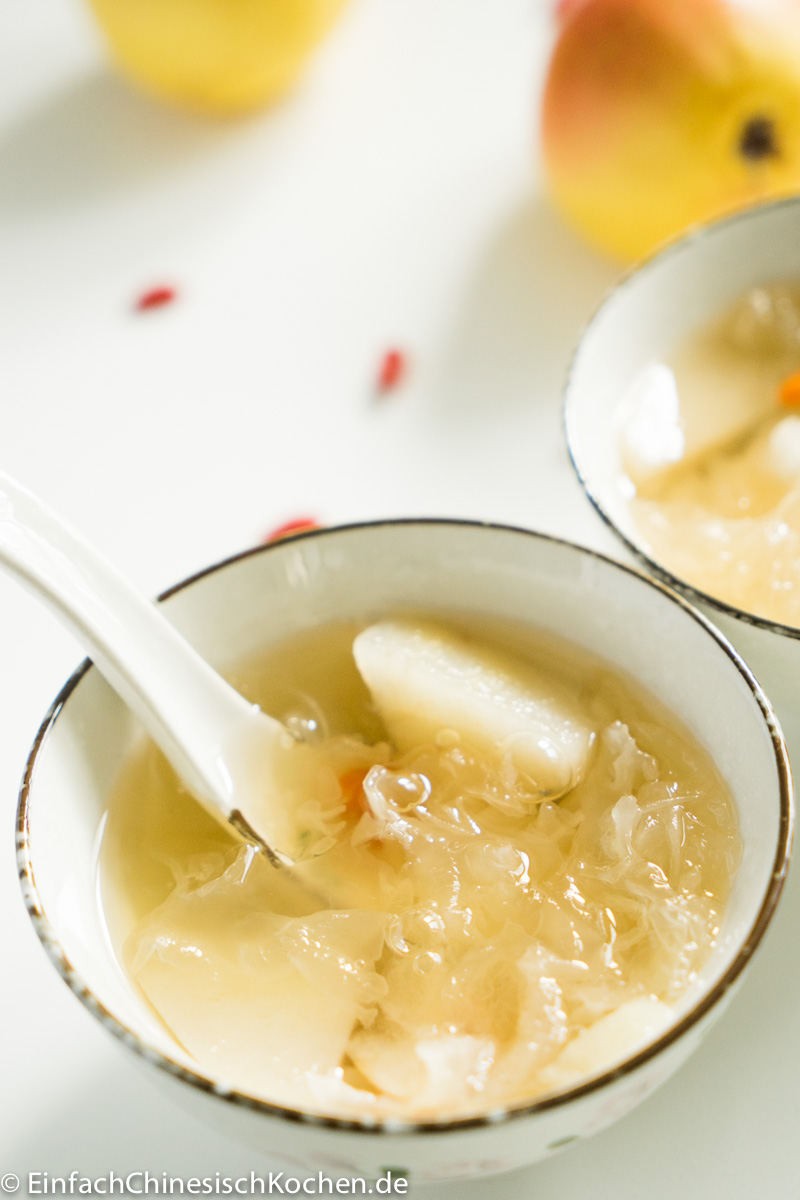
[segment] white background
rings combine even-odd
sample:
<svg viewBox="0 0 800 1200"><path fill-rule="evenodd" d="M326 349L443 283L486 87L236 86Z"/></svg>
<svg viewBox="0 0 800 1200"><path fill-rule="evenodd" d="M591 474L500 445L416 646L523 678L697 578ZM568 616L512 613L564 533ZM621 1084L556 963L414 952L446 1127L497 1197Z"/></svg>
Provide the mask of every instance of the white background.
<svg viewBox="0 0 800 1200"><path fill-rule="evenodd" d="M532 525L599 545L607 544L570 474L560 432L559 389L579 329L616 273L563 229L539 192L536 108L552 32L546 0L356 0L295 94L272 113L237 123L203 122L160 108L118 82L79 0L2 0L0 7L0 464L53 503L149 594L250 543L283 519L308 513L327 523L382 515L464 515ZM136 1070L65 989L39 948L18 893L12 846L18 780L38 722L81 652L34 600L0 577L0 787L5 835L0 841L0 1172L104 1173L241 1174L271 1165L183 1116ZM426 1194L547 1200L746 1198L793 1193L800 1153L800 940L796 935L799 899L791 887L778 920L733 1008L690 1064L657 1095L613 1129L531 1170L490 1182L431 1188ZM408 351L412 365L405 387L375 405L372 383L383 351L396 344ZM141 290L162 282L180 289L176 305L141 317L131 307Z"/></svg>

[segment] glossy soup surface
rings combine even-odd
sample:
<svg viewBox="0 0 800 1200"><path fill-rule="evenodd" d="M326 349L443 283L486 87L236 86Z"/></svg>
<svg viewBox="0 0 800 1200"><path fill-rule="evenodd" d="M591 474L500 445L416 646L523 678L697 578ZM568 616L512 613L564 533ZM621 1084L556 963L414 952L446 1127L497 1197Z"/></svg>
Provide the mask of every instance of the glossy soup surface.
<svg viewBox="0 0 800 1200"><path fill-rule="evenodd" d="M261 1098L329 1113L411 1117L478 1112L562 1089L618 1060L670 1023L673 1008L714 947L741 847L729 790L700 744L652 696L587 654L542 634L487 619L449 624L537 666L578 711L592 736L587 768L559 800L547 799L517 767L507 747L479 753L451 727L399 757L393 750L351 657L355 625L329 626L292 639L228 673L239 689L319 747L341 782L328 802L309 805L308 827L336 844L312 864L321 891L336 896L340 906L316 911L287 875L232 838L183 791L156 749L147 744L128 764L111 799L100 859L101 892L112 940L124 968L202 1072Z"/></svg>
<svg viewBox="0 0 800 1200"><path fill-rule="evenodd" d="M633 519L655 558L680 578L735 607L784 624L800 627L800 376L800 285L774 284L746 293L733 308L696 332L668 361L646 370L623 407L630 415L627 425L623 416L623 455L636 491L632 503ZM653 442L660 442L663 458L656 453L643 464L641 451L649 422Z"/></svg>

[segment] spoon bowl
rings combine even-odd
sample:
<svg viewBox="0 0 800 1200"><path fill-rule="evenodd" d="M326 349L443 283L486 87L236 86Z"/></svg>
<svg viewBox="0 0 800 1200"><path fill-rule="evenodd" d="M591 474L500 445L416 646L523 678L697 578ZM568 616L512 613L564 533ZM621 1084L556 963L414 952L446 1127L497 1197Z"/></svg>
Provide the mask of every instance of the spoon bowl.
<svg viewBox="0 0 800 1200"><path fill-rule="evenodd" d="M38 499L9 476L0 471L0 563L56 612L79 638L106 679L144 725L189 791L217 818L234 826L241 836L257 845L282 866L289 866L302 856L299 847L302 832L293 817L301 798L312 796L319 770L312 747L300 746L285 727L240 696L180 635L157 608L135 593L113 566Z"/></svg>

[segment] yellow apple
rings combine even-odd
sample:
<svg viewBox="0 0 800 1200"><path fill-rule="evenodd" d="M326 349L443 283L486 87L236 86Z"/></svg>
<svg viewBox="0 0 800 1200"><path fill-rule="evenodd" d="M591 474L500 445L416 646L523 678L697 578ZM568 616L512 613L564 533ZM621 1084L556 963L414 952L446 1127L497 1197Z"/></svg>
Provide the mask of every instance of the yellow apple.
<svg viewBox="0 0 800 1200"><path fill-rule="evenodd" d="M562 0L559 9L560 29L547 78L543 108L543 153L551 192L559 209L593 244L621 259L635 260L689 226L764 199L800 190L800 31L790 20L780 25L754 5L750 9L718 0Z"/></svg>
<svg viewBox="0 0 800 1200"><path fill-rule="evenodd" d="M153 94L192 109L222 114L258 108L284 93L294 82L315 44L322 38L347 0L90 0L122 71Z"/></svg>

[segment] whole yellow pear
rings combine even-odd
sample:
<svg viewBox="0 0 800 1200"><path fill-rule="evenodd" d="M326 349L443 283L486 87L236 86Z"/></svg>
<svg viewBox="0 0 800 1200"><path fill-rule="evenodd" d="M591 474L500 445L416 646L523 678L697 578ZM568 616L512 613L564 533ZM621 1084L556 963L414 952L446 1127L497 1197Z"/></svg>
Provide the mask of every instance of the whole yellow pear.
<svg viewBox="0 0 800 1200"><path fill-rule="evenodd" d="M560 30L549 69L543 104L543 152L551 193L566 217L596 246L623 260L638 259L687 227L762 200L800 190L800 43L795 26L771 24L755 5L750 10L717 0L560 0Z"/></svg>
<svg viewBox="0 0 800 1200"><path fill-rule="evenodd" d="M122 71L153 94L191 109L224 114L258 108L284 93L294 82L314 45L321 39L348 0L90 0Z"/></svg>

